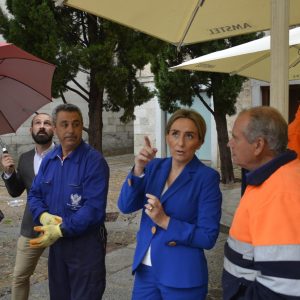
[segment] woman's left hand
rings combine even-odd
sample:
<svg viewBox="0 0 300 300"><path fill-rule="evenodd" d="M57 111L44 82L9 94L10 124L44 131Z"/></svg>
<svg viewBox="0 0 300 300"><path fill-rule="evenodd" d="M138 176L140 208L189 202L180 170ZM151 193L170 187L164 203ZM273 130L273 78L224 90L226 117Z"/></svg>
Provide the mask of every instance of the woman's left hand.
<svg viewBox="0 0 300 300"><path fill-rule="evenodd" d="M150 194L146 194L147 199L148 197L148 202L145 206L145 213L159 226L166 230L168 226L170 219L170 217L166 215L160 201L159 200L156 196Z"/></svg>

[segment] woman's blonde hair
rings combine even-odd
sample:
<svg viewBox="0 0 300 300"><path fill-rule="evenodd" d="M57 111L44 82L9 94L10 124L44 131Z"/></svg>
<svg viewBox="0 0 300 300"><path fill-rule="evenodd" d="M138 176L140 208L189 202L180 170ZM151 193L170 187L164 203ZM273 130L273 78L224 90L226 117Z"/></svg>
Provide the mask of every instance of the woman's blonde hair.
<svg viewBox="0 0 300 300"><path fill-rule="evenodd" d="M179 109L171 116L166 126L166 134L169 134L172 124L177 120L181 118L184 118L192 120L197 128L198 132L199 139L201 144L203 144L205 139L206 129L206 124L204 118L197 112L191 109Z"/></svg>

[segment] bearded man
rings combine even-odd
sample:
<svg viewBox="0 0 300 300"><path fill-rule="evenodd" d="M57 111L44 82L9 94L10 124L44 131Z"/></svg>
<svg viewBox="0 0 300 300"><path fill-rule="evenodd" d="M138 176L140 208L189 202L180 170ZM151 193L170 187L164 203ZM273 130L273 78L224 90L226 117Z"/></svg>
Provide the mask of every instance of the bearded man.
<svg viewBox="0 0 300 300"><path fill-rule="evenodd" d="M15 161L9 153L3 153L1 159L1 163L4 171L2 176L8 192L13 197L17 197L21 195L25 189L29 192L34 178L38 171L42 160L45 156L54 146L53 139L54 131L51 116L45 113L39 113L33 117L31 124L30 131L35 144L33 149L20 155L17 170L15 167ZM30 277L33 273L40 257L45 248L33 249L29 247L29 240L39 235L33 229L34 225L32 215L27 201L22 220L20 235L18 239L15 264L12 281L12 300L27 300L29 295L30 283ZM54 224L61 222L60 217L44 218L45 224L50 222Z"/></svg>

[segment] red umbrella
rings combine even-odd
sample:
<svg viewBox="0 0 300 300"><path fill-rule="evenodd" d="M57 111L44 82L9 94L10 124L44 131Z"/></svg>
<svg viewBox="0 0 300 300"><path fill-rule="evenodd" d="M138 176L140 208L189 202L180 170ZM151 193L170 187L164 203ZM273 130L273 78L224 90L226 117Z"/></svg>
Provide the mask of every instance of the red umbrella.
<svg viewBox="0 0 300 300"><path fill-rule="evenodd" d="M2 134L15 132L21 124L40 108L46 104L52 101L51 92L52 79L55 68L55 66L19 48L12 44L0 42L0 135Z"/></svg>

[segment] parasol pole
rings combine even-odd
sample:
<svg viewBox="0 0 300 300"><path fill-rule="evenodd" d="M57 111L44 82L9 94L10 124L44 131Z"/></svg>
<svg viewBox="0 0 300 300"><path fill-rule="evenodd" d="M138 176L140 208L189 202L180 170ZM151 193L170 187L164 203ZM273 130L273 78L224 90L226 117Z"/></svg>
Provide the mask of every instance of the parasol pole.
<svg viewBox="0 0 300 300"><path fill-rule="evenodd" d="M288 121L289 95L288 67L289 55L289 0L272 0L271 15L271 72L270 101L270 105L280 111L285 119Z"/></svg>

